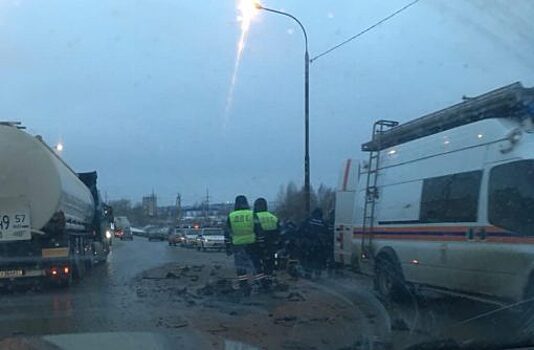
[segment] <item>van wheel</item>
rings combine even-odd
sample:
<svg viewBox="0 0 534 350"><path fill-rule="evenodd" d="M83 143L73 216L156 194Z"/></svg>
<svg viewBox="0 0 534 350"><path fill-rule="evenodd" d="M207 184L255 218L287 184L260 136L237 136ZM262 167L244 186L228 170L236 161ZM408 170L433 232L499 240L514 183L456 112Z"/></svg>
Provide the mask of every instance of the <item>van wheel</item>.
<svg viewBox="0 0 534 350"><path fill-rule="evenodd" d="M375 275L375 287L381 296L388 301L402 301L407 293L406 283L405 283L400 264L389 257L383 256L377 257Z"/></svg>

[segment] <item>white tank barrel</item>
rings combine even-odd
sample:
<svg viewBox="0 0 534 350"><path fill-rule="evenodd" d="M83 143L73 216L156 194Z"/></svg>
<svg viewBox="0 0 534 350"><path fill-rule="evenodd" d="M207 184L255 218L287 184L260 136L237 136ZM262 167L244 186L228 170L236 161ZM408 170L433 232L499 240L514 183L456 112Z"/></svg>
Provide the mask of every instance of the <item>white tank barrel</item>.
<svg viewBox="0 0 534 350"><path fill-rule="evenodd" d="M75 227L79 229L92 221L94 213L94 202L90 191L79 179L77 175L42 140L12 126L0 124L0 216L3 210L8 212L10 203L19 202L29 207L31 230L42 230L55 214L59 212L63 212L67 227ZM0 237L0 240L6 240L8 237Z"/></svg>

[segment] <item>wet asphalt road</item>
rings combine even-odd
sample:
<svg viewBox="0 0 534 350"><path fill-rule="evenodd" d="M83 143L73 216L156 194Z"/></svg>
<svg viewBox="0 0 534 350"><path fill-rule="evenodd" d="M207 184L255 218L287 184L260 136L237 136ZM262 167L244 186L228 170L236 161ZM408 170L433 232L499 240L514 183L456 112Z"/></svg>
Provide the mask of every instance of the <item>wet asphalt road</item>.
<svg viewBox="0 0 534 350"><path fill-rule="evenodd" d="M132 281L135 276L144 270L179 259L184 250L166 246L166 242L149 242L142 238L137 238L133 241L115 241L107 263L97 266L79 282L68 289L58 289L50 288L40 291L25 291L5 292L0 295L0 336L16 335L53 334L80 332L152 331L160 316L156 310L148 310L138 298Z"/></svg>
<svg viewBox="0 0 534 350"><path fill-rule="evenodd" d="M132 242L114 242L113 251L107 263L97 266L85 278L68 289L46 289L42 291L20 291L0 293L0 336L108 332L155 332L170 331L157 327L162 321L180 323L180 310L167 308L166 300L148 302L138 297L134 279L143 271L171 262L178 262L214 264L228 264L232 261L223 254L215 253L202 253L178 247L169 247L166 242L149 242L144 238L137 238ZM446 297L441 295L429 294L401 305L384 303L375 297L370 279L347 273L343 276L312 283L331 295L336 295L345 300L348 308L356 308L364 321L359 326L359 331L378 342L393 343L395 348L403 348L408 345L424 341L451 338L462 341L497 340L515 339L534 327L515 313L505 312L490 313L498 307L461 298ZM182 331L174 329L175 334ZM479 318L475 317L489 313Z"/></svg>

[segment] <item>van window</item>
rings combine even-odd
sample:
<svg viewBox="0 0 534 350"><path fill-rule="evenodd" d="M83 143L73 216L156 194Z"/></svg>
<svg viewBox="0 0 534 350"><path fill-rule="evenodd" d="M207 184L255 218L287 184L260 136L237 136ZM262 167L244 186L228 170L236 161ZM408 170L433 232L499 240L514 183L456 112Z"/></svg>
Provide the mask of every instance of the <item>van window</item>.
<svg viewBox="0 0 534 350"><path fill-rule="evenodd" d="M489 188L489 199L488 208L489 220L491 224L516 233L534 235L534 160L524 160L497 166L492 169L490 173Z"/></svg>
<svg viewBox="0 0 534 350"><path fill-rule="evenodd" d="M474 222L477 220L478 203L482 175L482 171L474 171L426 179L424 180L423 185L420 214L420 221L425 223Z"/></svg>

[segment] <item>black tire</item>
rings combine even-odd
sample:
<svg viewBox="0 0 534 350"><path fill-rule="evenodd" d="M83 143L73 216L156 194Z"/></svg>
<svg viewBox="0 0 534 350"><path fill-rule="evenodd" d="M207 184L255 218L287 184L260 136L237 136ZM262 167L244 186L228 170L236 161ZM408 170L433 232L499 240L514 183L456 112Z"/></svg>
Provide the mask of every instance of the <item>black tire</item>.
<svg viewBox="0 0 534 350"><path fill-rule="evenodd" d="M409 293L400 265L396 259L386 256L379 256L376 261L375 276L375 287L379 294L387 301L403 301Z"/></svg>

